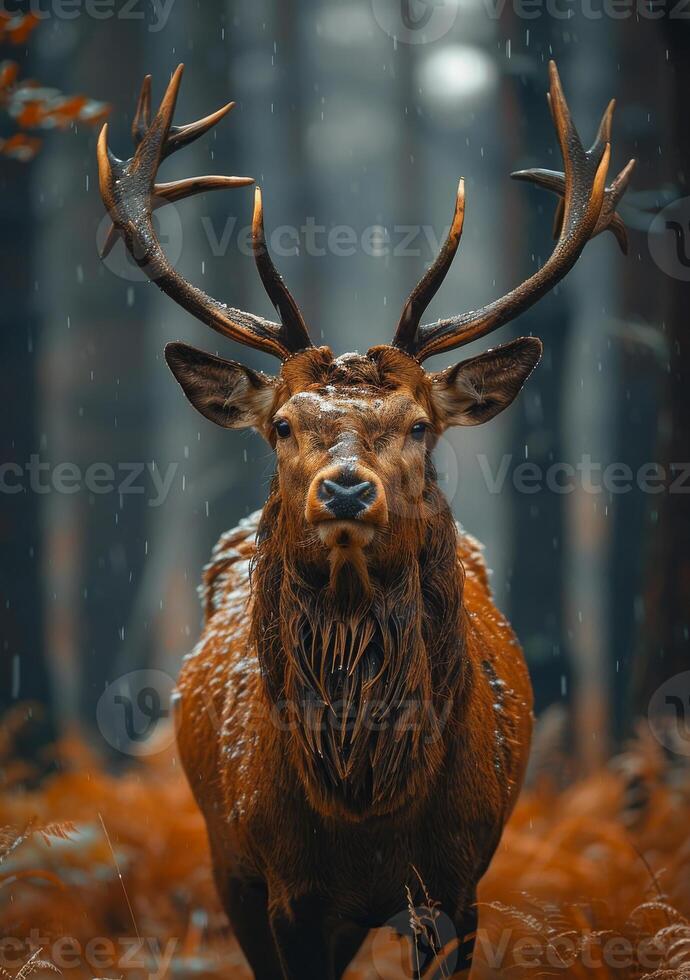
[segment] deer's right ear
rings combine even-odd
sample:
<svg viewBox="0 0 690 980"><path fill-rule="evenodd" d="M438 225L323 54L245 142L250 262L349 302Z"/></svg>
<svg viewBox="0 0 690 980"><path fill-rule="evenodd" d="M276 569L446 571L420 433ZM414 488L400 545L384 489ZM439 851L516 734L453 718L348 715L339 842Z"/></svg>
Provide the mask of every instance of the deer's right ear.
<svg viewBox="0 0 690 980"><path fill-rule="evenodd" d="M278 380L254 371L236 362L223 359L180 342L166 344L164 358L187 398L200 413L215 424L227 428L241 428L254 427L264 432L272 417Z"/></svg>

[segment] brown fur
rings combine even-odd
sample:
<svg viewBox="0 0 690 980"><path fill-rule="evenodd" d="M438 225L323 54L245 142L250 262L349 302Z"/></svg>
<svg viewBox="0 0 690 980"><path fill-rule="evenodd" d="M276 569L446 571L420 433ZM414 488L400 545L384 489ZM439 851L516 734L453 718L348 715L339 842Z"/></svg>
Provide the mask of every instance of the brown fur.
<svg viewBox="0 0 690 980"><path fill-rule="evenodd" d="M296 443L278 451L278 471L265 509L222 538L204 575L205 628L202 639L182 667L176 711L181 758L208 827L218 887L257 977L327 978L339 976L366 929L394 918L406 905L406 886L419 893L419 877L461 931L471 931L476 886L493 853L523 778L531 727L531 691L522 655L512 630L494 606L478 545L458 528L435 482L430 452L442 422L433 394L433 378L411 359L387 347L335 360L325 348L290 358L277 381L271 414L290 419ZM332 460L334 447L376 473L389 505L385 527L375 521L365 547L348 524L326 548L304 515L312 481ZM431 426L423 446L409 444L404 435L421 412ZM276 442L267 420L264 434Z"/></svg>

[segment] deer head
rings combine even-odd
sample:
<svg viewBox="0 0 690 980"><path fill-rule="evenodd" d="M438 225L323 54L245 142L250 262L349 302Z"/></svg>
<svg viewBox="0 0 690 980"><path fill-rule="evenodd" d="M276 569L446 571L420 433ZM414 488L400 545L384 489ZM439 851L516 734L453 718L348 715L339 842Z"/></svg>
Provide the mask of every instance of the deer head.
<svg viewBox="0 0 690 980"><path fill-rule="evenodd" d="M445 667L437 678L426 650L435 624L449 643L459 612L453 520L435 482L431 454L436 440L450 426L483 424L509 406L540 359L542 342L525 336L435 373L421 365L430 355L459 348L499 328L531 306L567 274L590 239L609 228L626 251L625 231L615 209L631 175L633 160L607 188L613 101L607 108L592 147L585 151L571 119L555 65L551 62L549 102L564 163L563 173L535 170L512 175L551 189L559 195L554 253L538 271L510 292L481 309L423 325L422 316L447 274L460 242L464 215L464 183L459 182L451 228L440 253L407 300L391 343L336 358L328 347L314 347L299 308L272 263L265 241L261 191L256 189L253 223L253 249L258 271L280 320L276 323L223 305L180 277L166 259L151 223L154 207L198 192L249 183L248 178L206 177L169 184L154 183L161 160L205 132L233 106L189 126L171 126L183 67L175 71L156 117L151 121L149 77L144 83L133 127L136 154L124 163L109 153L105 126L98 147L101 194L115 224L105 248L120 234L137 263L176 302L223 336L279 357L282 366L274 378L178 342L166 346L166 361L190 402L202 415L223 428L256 428L277 452L277 474L263 522L264 547L257 568L264 589L258 602L263 631L257 640L265 676L274 695L318 692L318 705L331 705L339 695L350 707L379 687L385 711L406 693L413 703L445 696L461 674ZM351 808L359 797L382 806L406 783L398 767L382 762L386 747L370 739L358 754L352 733L329 746L307 731L300 762L305 780L316 788L324 765L333 785L349 779ZM270 633L291 653L291 671L278 671L264 637ZM420 750L420 732L399 743L401 756ZM421 614L433 609L452 626L444 628ZM427 750L426 777L440 763L432 748ZM329 593L331 605L325 612L323 593Z"/></svg>

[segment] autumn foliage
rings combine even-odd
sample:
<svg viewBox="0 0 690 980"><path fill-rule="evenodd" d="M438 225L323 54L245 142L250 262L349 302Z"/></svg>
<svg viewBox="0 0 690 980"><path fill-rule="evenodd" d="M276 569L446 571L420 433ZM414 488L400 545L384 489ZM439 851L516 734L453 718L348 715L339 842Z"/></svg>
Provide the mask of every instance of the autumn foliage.
<svg viewBox="0 0 690 980"><path fill-rule="evenodd" d="M37 153L42 141L32 133L39 130L64 129L76 123L95 125L104 120L110 111L109 106L82 95L66 96L56 89L47 87L32 79L20 79L20 65L14 60L1 60L0 65L0 116L9 117L11 129L16 130L4 136L5 125L0 136L0 155L23 161L31 160ZM36 14L12 15L0 10L0 44L24 45L40 21Z"/></svg>
<svg viewBox="0 0 690 980"><path fill-rule="evenodd" d="M67 739L56 750L59 771L30 789L32 771L13 760L11 719L0 739L4 788L0 810L0 905L3 967L11 978L45 972L52 963L67 977L235 977L249 980L250 974L228 928L214 891L204 827L169 744L119 775L109 773L80 741ZM480 933L473 976L479 980L498 977L624 978L690 978L690 773L683 756L668 756L650 736L640 736L629 751L600 772L559 791L545 774L524 792L480 892ZM391 929L372 933L347 975L348 980L403 977L407 953ZM430 895L427 908L409 910L410 916L433 923L436 911Z"/></svg>

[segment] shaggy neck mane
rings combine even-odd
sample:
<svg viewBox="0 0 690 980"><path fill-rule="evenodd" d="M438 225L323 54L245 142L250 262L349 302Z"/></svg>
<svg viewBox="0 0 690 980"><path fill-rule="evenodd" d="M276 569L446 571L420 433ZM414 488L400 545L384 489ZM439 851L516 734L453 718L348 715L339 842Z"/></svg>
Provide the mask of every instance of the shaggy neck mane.
<svg viewBox="0 0 690 980"><path fill-rule="evenodd" d="M276 482L263 513L252 580L253 602L253 632L269 700L280 707L281 719L288 731L288 752L311 802L319 812L356 819L384 814L424 798L444 759L447 726L453 724L453 712L464 676L460 579L457 572L456 529L448 507L434 481L425 494L429 519L409 522L404 534L393 534L385 560L368 563L367 574L346 561L333 570L292 533Z"/></svg>

